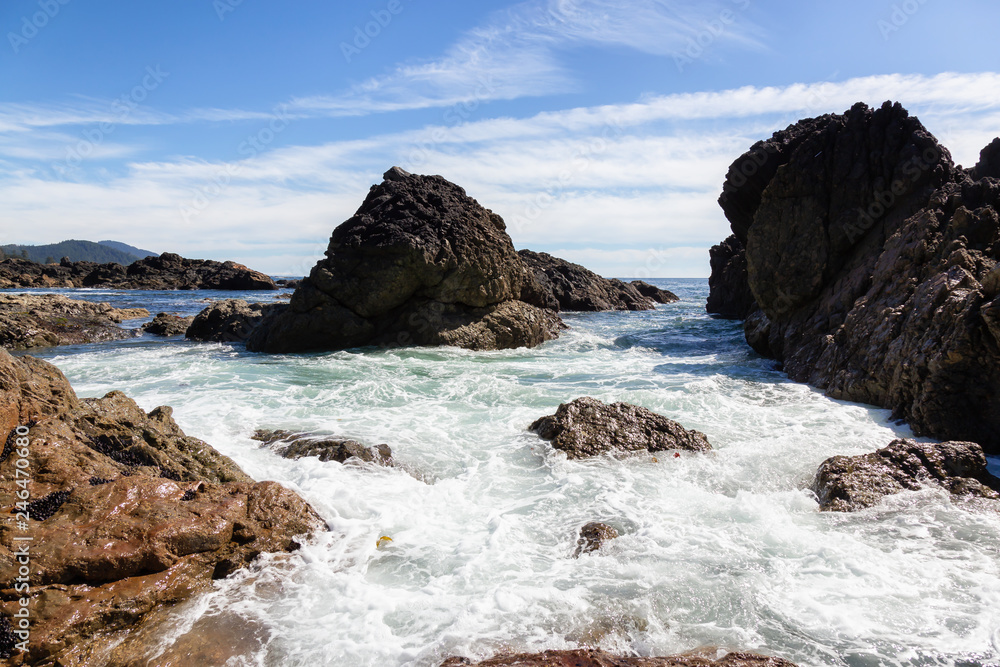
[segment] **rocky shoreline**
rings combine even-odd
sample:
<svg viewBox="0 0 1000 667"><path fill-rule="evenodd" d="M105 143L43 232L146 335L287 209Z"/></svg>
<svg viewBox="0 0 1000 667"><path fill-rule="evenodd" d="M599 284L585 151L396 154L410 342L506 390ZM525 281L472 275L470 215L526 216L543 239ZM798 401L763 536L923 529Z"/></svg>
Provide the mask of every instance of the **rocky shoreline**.
<svg viewBox="0 0 1000 667"><path fill-rule="evenodd" d="M44 347L120 340L137 335L139 331L124 329L118 326L123 321L149 317L149 312L142 308L122 309L114 308L106 303L94 303L72 299L58 295L0 294L0 348L11 350L26 350Z"/></svg>

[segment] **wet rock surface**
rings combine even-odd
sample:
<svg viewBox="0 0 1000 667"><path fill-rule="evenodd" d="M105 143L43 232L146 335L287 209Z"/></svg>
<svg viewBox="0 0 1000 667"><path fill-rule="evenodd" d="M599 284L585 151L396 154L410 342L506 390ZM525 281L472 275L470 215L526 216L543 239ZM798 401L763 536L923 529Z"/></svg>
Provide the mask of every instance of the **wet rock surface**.
<svg viewBox="0 0 1000 667"><path fill-rule="evenodd" d="M541 304L554 310L571 311L648 310L654 307L652 298L643 294L636 285L613 279L604 278L580 265L569 262L546 253L521 250L518 254L533 274L543 291ZM669 291L653 292L661 298L668 298ZM645 289L653 288L659 289L649 285Z"/></svg>
<svg viewBox="0 0 1000 667"><path fill-rule="evenodd" d="M465 190L441 177L413 175L395 167L384 174L384 182L373 187L357 213L334 230L325 256L296 290L287 309L270 314L247 341L248 349L275 353L341 349L369 345L453 345L480 350L533 346L557 336L561 323L555 313L538 307L541 289L514 249L502 218L466 195Z"/></svg>
<svg viewBox="0 0 1000 667"><path fill-rule="evenodd" d="M183 317L173 314L162 312L156 315L153 320L142 327L144 332L156 335L165 336L183 335L187 330L196 317L193 316Z"/></svg>
<svg viewBox="0 0 1000 667"><path fill-rule="evenodd" d="M569 458L584 458L611 452L659 451L668 450L708 451L712 447L703 433L685 428L676 422L645 408L625 403L606 404L592 397L584 397L559 406L555 414L537 419L529 428L556 448L565 452Z"/></svg>
<svg viewBox="0 0 1000 667"><path fill-rule="evenodd" d="M590 649L578 649L576 650L550 651L532 654L521 654L501 656L478 662L474 662L464 658L451 658L442 663L442 667L458 667L468 665L475 665L479 667L796 667L793 663L783 659L742 652L729 653L720 659L691 655L667 657L621 657L612 655L600 650Z"/></svg>
<svg viewBox="0 0 1000 667"><path fill-rule="evenodd" d="M955 166L947 150L913 117L900 106L887 103L875 111L860 103L844 114L804 120L755 145L731 165L720 201L734 235L714 251L709 310L734 317L744 317L747 340L759 353L779 360L791 378L818 386L834 397L892 408L895 417L907 420L917 435L980 443L989 453L1000 453L1000 180L993 178L997 141L985 150L978 167L966 171Z"/></svg>
<svg viewBox="0 0 1000 667"><path fill-rule="evenodd" d="M897 439L884 448L873 453L857 456L839 456L828 459L820 466L812 487L817 495L822 510L835 511L854 511L877 505L885 496L928 486L937 486L954 494L996 499L1000 499L1000 480L987 471L985 454L977 443L963 442L923 443L907 439Z"/></svg>
<svg viewBox="0 0 1000 667"><path fill-rule="evenodd" d="M318 457L322 462L334 461L343 463L352 458L387 466L393 465L392 452L389 446L385 444L368 447L354 440L328 437L315 434L282 430L273 430L259 429L254 433L253 439L273 448L283 457L293 459L308 457Z"/></svg>
<svg viewBox="0 0 1000 667"><path fill-rule="evenodd" d="M86 261L72 262L64 259L60 264L41 264L13 258L0 261L0 288L19 287L95 287L136 290L191 290L206 289L229 290L278 290L271 277L234 262L188 259L172 253L142 259L125 266L114 263L101 264Z"/></svg>
<svg viewBox="0 0 1000 667"><path fill-rule="evenodd" d="M574 557L593 552L601 548L607 542L620 536L617 529L607 524L600 522L591 522L586 524L581 528Z"/></svg>
<svg viewBox="0 0 1000 667"><path fill-rule="evenodd" d="M212 303L201 311L192 321L186 332L186 338L193 340L207 342L245 342L267 314L279 312L288 306L281 304L272 304L250 303L241 299L228 299Z"/></svg>
<svg viewBox="0 0 1000 667"><path fill-rule="evenodd" d="M107 304L71 299L60 295L44 294L0 294L0 347L13 350L22 350L61 345L79 344L117 340L135 336L138 332L117 326L125 320L149 317L149 311L140 308L118 309Z"/></svg>
<svg viewBox="0 0 1000 667"><path fill-rule="evenodd" d="M632 280L629 284L637 290L642 295L659 304L667 304L676 302L680 300L678 296L671 291L660 288L641 280Z"/></svg>
<svg viewBox="0 0 1000 667"><path fill-rule="evenodd" d="M7 587L17 578L16 536L31 535L31 586L32 632L29 652L15 654L6 665L106 665L105 653L130 635L150 613L185 599L252 561L261 553L297 550L296 538L325 528L323 521L300 497L275 483L254 483L237 465L201 440L184 435L165 406L146 413L124 394L115 391L99 399L78 399L63 375L47 362L29 357L17 359L0 350L0 434L9 443L0 459L0 494L14 498L16 460L28 459L31 471L29 518L20 528L15 522L0 522L0 579ZM5 587L0 592L0 618L11 619L23 593ZM19 452L15 428L21 425L30 429L28 446ZM121 664L130 664L125 643L116 650L127 653Z"/></svg>

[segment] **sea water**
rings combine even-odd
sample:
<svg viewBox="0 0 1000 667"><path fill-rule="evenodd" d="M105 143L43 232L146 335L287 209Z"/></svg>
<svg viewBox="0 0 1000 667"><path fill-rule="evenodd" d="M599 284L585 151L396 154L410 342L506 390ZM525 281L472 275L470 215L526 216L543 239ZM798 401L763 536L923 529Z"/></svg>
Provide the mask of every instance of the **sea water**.
<svg viewBox="0 0 1000 667"><path fill-rule="evenodd" d="M1000 665L1000 513L994 502L959 499L932 488L889 497L875 508L855 513L821 513L809 487L819 464L830 456L868 453L911 431L890 421L890 412L830 399L815 389L788 381L777 366L747 348L740 324L705 315L706 280L665 280L655 282L683 299L647 312L562 314L570 329L538 348L488 352L443 348L359 349L321 354L267 355L249 353L241 346L145 337L109 344L55 348L41 355L61 367L81 397L122 389L145 409L170 404L183 431L208 442L258 480L276 480L306 497L331 528L292 555L266 556L175 611L160 627L155 657L197 636L238 635L229 665L318 666L433 666L452 654L482 659L499 653L594 646L617 654L648 656L744 649L785 657L802 666ZM638 404L707 434L714 451L570 460L526 429L533 420L580 396ZM281 428L391 445L397 467L285 459L251 438L257 428ZM248 294L55 290L73 297L189 314L203 307L201 299ZM604 521L622 533L596 552L573 558L580 527L589 521ZM252 293L250 298L270 301L275 293Z"/></svg>

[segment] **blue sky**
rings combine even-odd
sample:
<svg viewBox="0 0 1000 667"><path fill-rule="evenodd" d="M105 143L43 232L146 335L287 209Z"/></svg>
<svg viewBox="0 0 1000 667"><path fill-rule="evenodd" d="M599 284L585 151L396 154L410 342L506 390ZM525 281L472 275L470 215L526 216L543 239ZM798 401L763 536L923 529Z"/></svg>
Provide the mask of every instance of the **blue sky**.
<svg viewBox="0 0 1000 667"><path fill-rule="evenodd" d="M898 100L919 117L963 165L973 165L981 148L1000 133L1000 3L983 0L844 0L833 2L742 0L566 0L464 3L423 0L370 0L352 3L258 0L176 0L165 2L54 0L5 0L0 7L0 242L45 243L71 238L115 239L160 252L238 261L275 274L304 274L323 253L331 230L351 214L390 165L446 176L504 217L516 246L556 253L607 275L635 277L707 276L708 248L729 233L716 201L728 164L754 141L803 117L842 112L857 101Z"/></svg>

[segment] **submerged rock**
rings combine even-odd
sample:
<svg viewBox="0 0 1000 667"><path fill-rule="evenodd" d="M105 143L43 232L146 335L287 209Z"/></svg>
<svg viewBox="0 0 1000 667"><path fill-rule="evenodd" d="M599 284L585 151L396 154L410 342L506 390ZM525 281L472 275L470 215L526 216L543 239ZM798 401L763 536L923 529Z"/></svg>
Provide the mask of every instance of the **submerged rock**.
<svg viewBox="0 0 1000 667"><path fill-rule="evenodd" d="M542 653L506 655L475 663L465 658L451 658L442 663L442 667L458 667L468 665L474 665L478 667L796 667L793 663L783 659L742 652L730 653L718 660L694 655L663 657L619 657L594 649L578 649L576 650L546 651Z"/></svg>
<svg viewBox="0 0 1000 667"><path fill-rule="evenodd" d="M988 472L984 453L978 444L966 442L923 443L907 439L897 439L884 448L873 453L857 456L838 456L828 459L820 466L812 487L819 499L821 510L838 511L853 511L874 506L885 496L930 485L943 488L954 494L1000 499L1000 480Z"/></svg>
<svg viewBox="0 0 1000 667"><path fill-rule="evenodd" d="M466 195L463 189L441 177L413 175L395 167L386 172L382 184L373 187L355 215L334 230L326 255L296 289L288 308L270 314L247 341L248 349L273 353L340 349L368 345L453 345L480 350L533 346L557 336L562 321L552 312L538 307L541 289L514 249L502 218Z"/></svg>
<svg viewBox="0 0 1000 667"><path fill-rule="evenodd" d="M616 279L606 279L580 265L544 253L522 250L517 252L543 289L543 305L554 310L573 311L646 310L654 308L653 299L643 294L635 284L628 284ZM671 293L660 290L654 293L662 299ZM659 290L651 285L643 283L654 290Z"/></svg>
<svg viewBox="0 0 1000 667"><path fill-rule="evenodd" d="M23 350L44 347L109 341L133 337L137 334L136 330L123 329L117 325L125 320L149 317L149 311L140 308L118 309L107 304L70 299L64 296L48 294L0 294L0 347L15 350Z"/></svg>
<svg viewBox="0 0 1000 667"><path fill-rule="evenodd" d="M154 290L188 290L207 289L230 290L277 290L277 286L269 276L233 262L187 259L173 253L165 253L158 256L146 257L126 266L114 263L99 264L87 261L71 262L65 258L58 264L40 264L21 259L7 259L0 262L0 288L13 287L97 287L119 289Z"/></svg>
<svg viewBox="0 0 1000 667"><path fill-rule="evenodd" d="M163 336L171 336L184 334L195 319L194 316L183 317L173 314L162 312L156 315L153 320L142 327L143 331L151 334Z"/></svg>
<svg viewBox="0 0 1000 667"><path fill-rule="evenodd" d="M609 405L590 397L581 397L569 403L560 405L556 413L536 420L529 428L544 439L552 442L552 446L565 452L569 458L584 458L614 451L656 451L678 449L693 451L708 451L712 447L703 433L686 429L676 422L642 407L620 402Z"/></svg>
<svg viewBox="0 0 1000 667"><path fill-rule="evenodd" d="M619 532L613 527L607 524L599 522L589 522L581 528L574 557L593 552L599 549L606 542L619 537Z"/></svg>
<svg viewBox="0 0 1000 667"><path fill-rule="evenodd" d="M107 664L104 655L112 646L128 655L128 639L151 613L209 588L212 581L245 566L261 553L297 550L296 537L326 528L322 520L299 496L273 482L255 483L237 465L202 441L185 435L173 420L168 406L146 413L120 391L98 399L79 400L63 375L49 363L29 357L15 359L0 349L0 436L8 443L0 457L0 494L11 499L18 488L14 472L17 460L29 460L32 479L26 526L0 521L0 581L13 582L17 576L17 536L31 535L31 590L15 595L7 589L0 598L0 619L8 621L19 607L20 595L29 596L32 613L29 652L15 654L5 665ZM18 439L17 426L29 431L26 448ZM126 657L121 664L138 664Z"/></svg>
<svg viewBox="0 0 1000 667"><path fill-rule="evenodd" d="M241 299L227 299L213 303L205 308L194 318L186 331L186 337L192 340L222 342L245 342L252 332L261 322L267 314L280 311L287 307L283 304L273 304L251 303Z"/></svg>
<svg viewBox="0 0 1000 667"><path fill-rule="evenodd" d="M389 446L383 443L370 448L354 440L325 437L314 434L279 430L270 430L260 429L251 437L265 445L274 447L281 456L292 459L316 456L323 462L334 461L343 463L352 458L387 466L393 465L392 452Z"/></svg>
<svg viewBox="0 0 1000 667"><path fill-rule="evenodd" d="M941 439L979 442L990 453L1000 453L1000 276L1000 182L995 177L999 142L986 149L977 168L968 171L955 167L947 150L901 106L887 103L875 111L860 103L845 113L804 120L758 143L731 165L720 201L734 235L714 250L709 311L745 319L746 340L760 353L779 360L791 378L821 387L831 396L891 408L895 417L908 420L915 433Z"/></svg>

